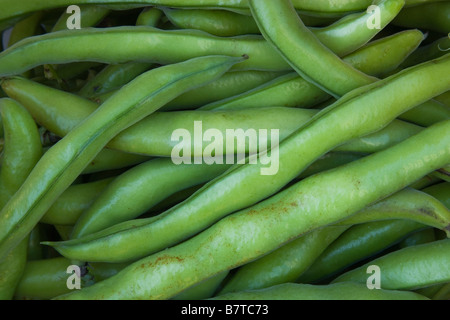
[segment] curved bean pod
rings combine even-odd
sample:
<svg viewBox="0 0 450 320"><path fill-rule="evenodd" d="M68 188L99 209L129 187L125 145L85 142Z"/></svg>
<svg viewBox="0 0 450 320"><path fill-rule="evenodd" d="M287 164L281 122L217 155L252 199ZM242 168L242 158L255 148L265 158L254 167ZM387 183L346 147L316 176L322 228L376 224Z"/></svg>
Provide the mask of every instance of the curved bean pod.
<svg viewBox="0 0 450 320"><path fill-rule="evenodd" d="M139 221L140 228L130 228L129 224L119 225L94 237L75 240L66 246L82 255L79 260L92 261L99 261L111 259L119 261L129 260L144 256L175 244L201 231L225 216L235 211L249 206L277 192L296 177L315 160L345 142L381 129L398 116L399 113L440 93L450 86L450 80L446 75L446 69L450 69L450 54L442 58L408 70L369 86L356 90L342 98L337 103L322 111L282 142L278 148L273 148L278 160L274 164L276 168L269 168L260 162L253 164L237 165L222 175L208 183L191 197L179 205L154 218ZM399 91L405 87L413 86L417 89L412 93ZM421 85L426 78L434 86L425 88ZM112 242L110 237L114 237L114 247L107 248ZM130 240L142 237L148 241ZM127 249L118 251L119 244ZM93 249L99 245L101 250ZM112 229L114 234L107 235ZM440 81L431 81L435 77ZM421 136L421 132L413 137Z"/></svg>
<svg viewBox="0 0 450 320"><path fill-rule="evenodd" d="M433 228L428 228L414 233L403 240L398 244L398 248L402 249L403 248L414 246L422 244L429 243L433 242L437 240L436 238L435 231Z"/></svg>
<svg viewBox="0 0 450 320"><path fill-rule="evenodd" d="M94 182L70 186L54 203L45 214L40 221L41 222L54 225L69 226L74 226L83 212L88 209L95 200L113 180L112 178Z"/></svg>
<svg viewBox="0 0 450 320"><path fill-rule="evenodd" d="M9 39L8 46L11 46L20 41L28 37L36 35L39 28L39 25L43 16L43 12L37 12L32 15L17 23L12 30Z"/></svg>
<svg viewBox="0 0 450 320"><path fill-rule="evenodd" d="M61 258L56 258L41 260L29 261L26 266L23 276L20 281L14 294L14 298L20 300L48 300L62 294L69 293L70 291L67 286L67 280L71 274L66 273L68 267L73 264L70 260L60 257Z"/></svg>
<svg viewBox="0 0 450 320"><path fill-rule="evenodd" d="M201 56L212 55L226 55L239 57L247 54L250 58L238 65L232 70L246 70L285 71L292 70L281 56L260 36L243 36L227 38L216 37L203 32L194 30L168 31L146 26L139 26L126 27L98 28L87 28L79 30L70 30L51 33L22 40L15 45L0 53L0 76L17 75L34 67L45 64L60 64L83 61L97 62L113 64L133 61L166 64L176 63ZM60 48L56 51L52 49L56 47Z"/></svg>
<svg viewBox="0 0 450 320"><path fill-rule="evenodd" d="M28 234L62 192L71 184L88 164L103 148L113 137L126 128L141 120L181 93L218 77L229 69L232 65L241 62L244 58L233 58L225 56L211 56L191 60L178 64L162 67L148 72L137 78L114 96L115 98L107 102L85 121L61 140L46 153L35 167L22 187L0 213L0 260Z"/></svg>
<svg viewBox="0 0 450 320"><path fill-rule="evenodd" d="M404 27L409 27L422 28L428 30L435 31L444 34L448 34L450 27L450 22L449 18L450 14L450 4L446 1L443 2L431 3L404 9L399 14L393 21L393 24Z"/></svg>
<svg viewBox="0 0 450 320"><path fill-rule="evenodd" d="M6 141L0 174L0 208L2 208L18 190L42 155L42 147L37 127L30 115L23 107L16 102L10 99L0 99L0 112ZM8 254L3 261L0 262L0 300L11 299L24 270L27 258L28 240L26 237L12 250Z"/></svg>
<svg viewBox="0 0 450 320"><path fill-rule="evenodd" d="M117 178L106 189L102 194L81 216L77 222L72 233L71 238L78 238L107 228L121 222L136 218L150 209L155 205L169 196L177 192L209 181L223 173L232 166L230 165L209 165L205 164L197 165L190 165L182 164L178 166L174 165L171 159L155 159L142 164L129 170Z"/></svg>
<svg viewBox="0 0 450 320"><path fill-rule="evenodd" d="M329 245L333 243L342 233L346 231L349 227L335 227L331 226L313 231L291 242L269 254L255 261L240 267L232 277L218 293L219 296L228 293L249 290L261 289L285 283L295 282L301 274L305 272Z"/></svg>
<svg viewBox="0 0 450 320"><path fill-rule="evenodd" d="M354 226L344 233L324 251L305 273L297 281L301 283L315 283L326 282L334 277L347 268L376 254L398 243L408 235L416 231L426 228L424 225L413 221L403 220L395 220L393 221L385 221L371 222Z"/></svg>
<svg viewBox="0 0 450 320"><path fill-rule="evenodd" d="M251 108L257 108L264 106L276 105L280 106L305 108L310 107L329 98L328 94L299 76L297 73L289 73L250 91L222 100L211 103L202 107L201 109L208 110ZM387 73L397 66L421 43L424 38L423 34L417 30L410 30L401 32L391 36L375 41L367 45L355 52L342 59L358 69L374 76Z"/></svg>
<svg viewBox="0 0 450 320"><path fill-rule="evenodd" d="M337 169L322 173L309 178L254 206L225 218L198 235L176 246L149 256L134 263L111 278L79 291L57 298L62 299L165 299L173 296L194 284L218 274L245 264L268 253L310 231L339 221L362 209L366 206L395 192L400 190L413 181L449 161L450 153L450 135L441 135L450 129L450 120L433 126L394 147ZM70 249L59 245L58 249L68 255ZM334 185L337 180L340 184L338 191ZM141 237L139 241L148 241Z"/></svg>
<svg viewBox="0 0 450 320"><path fill-rule="evenodd" d="M427 188L422 191L426 193L427 193L434 197L443 203L446 207L450 209L450 183L448 182L441 182L443 183L436 184Z"/></svg>
<svg viewBox="0 0 450 320"><path fill-rule="evenodd" d="M353 282L366 283L368 276L366 272L369 265L377 265L381 271L381 288L385 289L402 290L413 290L433 285L446 283L450 281L450 239L443 240L421 245L406 248L387 254L368 263L356 269L350 271L333 280L333 283L351 281Z"/></svg>
<svg viewBox="0 0 450 320"><path fill-rule="evenodd" d="M442 56L446 53L446 50L450 49L450 38L444 37L437 40L432 43L425 46L419 48L415 51L399 66L399 70L395 70L397 71L434 59L438 58Z"/></svg>
<svg viewBox="0 0 450 320"><path fill-rule="evenodd" d="M259 290L252 290L234 293L230 293L209 299L212 300L430 300L427 298L417 293L405 291L383 290L369 290L366 285L348 282L323 286L316 286L305 284L292 284L290 283L278 285L270 288Z"/></svg>
<svg viewBox="0 0 450 320"><path fill-rule="evenodd" d="M357 70L344 62L340 59L323 44L315 36L303 23L297 14L292 4L289 0L272 1L273 0L249 0L249 4L253 15L264 37L273 47L289 64L298 74L308 81L335 97L341 96L359 87L375 82L376 78L371 77ZM404 5L404 0L397 0L393 3L400 8Z"/></svg>
<svg viewBox="0 0 450 320"><path fill-rule="evenodd" d="M80 27L83 28L92 27L96 25L102 21L111 11L111 10L105 7L92 5L85 5L80 7ZM72 13L64 12L53 27L51 32L55 32L63 30L67 30L67 22Z"/></svg>
<svg viewBox="0 0 450 320"><path fill-rule="evenodd" d="M328 275L343 265L346 258L353 262L365 255L368 256L399 240L411 232L425 227L424 222L443 229L450 225L450 212L437 201L422 193L404 190L382 201L383 205L377 204L364 209L354 215L363 217L357 222L363 225L355 226L347 231L351 224L343 227L335 226L317 230L296 240L253 262L241 267L220 293L241 291L251 289L258 289L287 282L295 282L301 275L301 280L307 283L318 278L317 274ZM413 200L415 205L404 208L398 202L401 197ZM395 219L399 216L411 220L377 221L387 219ZM355 241L342 249L342 242L346 246L349 238ZM330 256L330 252L338 257L333 256L328 261L324 258ZM350 251L345 253L338 251L340 249ZM374 206L381 209L378 213ZM363 218L371 222L364 222ZM398 207L402 207L399 211ZM358 245L354 244L358 241Z"/></svg>

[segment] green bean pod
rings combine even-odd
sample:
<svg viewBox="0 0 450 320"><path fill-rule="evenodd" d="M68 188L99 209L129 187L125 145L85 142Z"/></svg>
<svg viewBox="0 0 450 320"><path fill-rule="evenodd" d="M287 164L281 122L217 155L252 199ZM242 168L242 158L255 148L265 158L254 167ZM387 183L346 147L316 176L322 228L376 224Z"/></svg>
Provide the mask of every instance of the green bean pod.
<svg viewBox="0 0 450 320"><path fill-rule="evenodd" d="M67 286L67 280L71 274L67 273L67 268L73 263L69 260L61 257L60 258L56 258L41 260L29 261L26 266L24 273L18 285L14 295L14 298L18 300L48 300L62 294L69 293L70 291Z"/></svg>
<svg viewBox="0 0 450 320"><path fill-rule="evenodd" d="M356 215L338 223L340 225L351 225L380 220L402 219L413 220L419 223L437 228L443 231L448 223L449 213L448 208L439 200L428 194L418 190L408 188L390 197L363 210Z"/></svg>
<svg viewBox="0 0 450 320"><path fill-rule="evenodd" d="M410 235L403 240L398 244L398 248L402 249L403 248L414 246L422 244L429 243L433 242L437 240L436 238L435 231L433 228L426 228L428 229L421 230Z"/></svg>
<svg viewBox="0 0 450 320"><path fill-rule="evenodd" d="M449 135L442 134L450 130L450 120L433 126L413 137L389 149L339 168L310 177L266 200L223 219L203 232L180 244L137 261L114 276L90 287L58 298L59 299L165 299L173 296L194 284L218 274L245 264L266 254L310 231L342 220L372 203L400 190L413 181L449 161L450 153ZM61 246L57 249L67 255L70 250ZM336 181L340 183L340 189L335 188Z"/></svg>
<svg viewBox="0 0 450 320"><path fill-rule="evenodd" d="M37 127L30 115L23 107L16 102L10 99L0 99L0 111L5 138L5 146L0 174L0 208L3 208L10 199L17 191L32 169L42 155L42 148ZM24 270L27 258L28 242L28 238L24 238L13 251L12 249L0 264L0 300L8 300L12 298L16 287L21 277Z"/></svg>
<svg viewBox="0 0 450 320"><path fill-rule="evenodd" d="M143 220L120 224L105 231L58 246L59 250L64 247L80 256L78 260L93 261L115 261L125 261L144 256L180 242L204 229L230 213L249 206L277 192L296 177L315 160L345 142L381 129L398 116L398 114L446 90L450 85L450 79L445 75L450 67L450 54L445 57L413 68L374 84L354 91L341 99L335 104L322 111L286 139L270 153L277 158L269 165L259 162L253 164L237 165L206 185L183 203L148 221ZM412 86L417 89L412 93L398 89ZM430 87L423 87L424 80L434 84ZM141 238L152 239L147 241L136 241L131 239ZM118 250L119 244L126 246L126 250ZM110 238L114 238L114 247L110 246L112 242ZM138 230L133 226L140 224ZM429 173L428 171L417 179ZM421 136L420 133L412 137ZM98 251L97 246L103 248Z"/></svg>
<svg viewBox="0 0 450 320"><path fill-rule="evenodd" d="M249 108L257 108L271 105L306 108L315 105L320 102L327 100L330 96L326 93L302 78L296 73L289 73L263 85L245 93L206 105L200 109L211 110ZM343 60L349 63L359 70L375 76L389 72L404 60L420 43L423 39L423 35L419 30L402 31L394 35L373 42L367 45L355 52L343 58Z"/></svg>
<svg viewBox="0 0 450 320"><path fill-rule="evenodd" d="M215 297L209 300L410 300L430 300L427 298L417 293L405 291L385 290L369 290L366 285L348 282L344 283L320 286L304 284L294 284L290 283L282 284L268 288L259 290L251 290L233 293L230 293Z"/></svg>
<svg viewBox="0 0 450 320"><path fill-rule="evenodd" d="M284 283L294 282L308 269L327 247L335 241L345 231L350 227L329 227L318 229L291 242L269 254L255 261L245 265L238 269L226 283L218 295L222 295L231 292L236 292L250 290L261 289Z"/></svg>
<svg viewBox="0 0 450 320"><path fill-rule="evenodd" d="M112 178L94 182L70 186L55 202L47 211L40 221L48 224L66 226L73 226L78 220L82 213L90 207L95 200L113 180Z"/></svg>
<svg viewBox="0 0 450 320"><path fill-rule="evenodd" d="M142 164L129 170L117 178L106 189L102 194L82 215L75 225L71 238L77 238L100 231L121 222L136 218L150 209L164 199L177 192L199 184L205 183L225 172L232 165L209 165L205 164L197 165L191 165L181 164L177 166L173 164L172 159L155 159ZM140 190L139 194L135 190Z"/></svg>
<svg viewBox="0 0 450 320"><path fill-rule="evenodd" d="M414 290L434 285L446 283L450 281L450 239L443 240L416 246L406 248L390 253L371 261L360 267L346 273L333 280L333 283L350 281L355 282L364 283L368 280L367 268L372 265L377 265L380 269L380 274L381 278L380 282L381 288L385 289L400 290Z"/></svg>
<svg viewBox="0 0 450 320"><path fill-rule="evenodd" d="M96 173L105 171L125 168L133 166L140 164L149 160L149 157L141 155L128 153L106 148L105 148L98 153L98 154L86 167L83 171L82 174Z"/></svg>
<svg viewBox="0 0 450 320"><path fill-rule="evenodd" d="M423 192L427 193L434 197L443 203L446 207L450 209L450 183L448 182L443 182L428 187L428 188L424 189Z"/></svg>
<svg viewBox="0 0 450 320"><path fill-rule="evenodd" d="M443 120L450 119L450 107L447 106L434 100L430 100L402 114L399 118L403 120L411 122L426 127Z"/></svg>
<svg viewBox="0 0 450 320"><path fill-rule="evenodd" d="M217 37L197 30L166 31L147 26L101 28L87 28L79 30L70 30L51 33L26 39L0 53L0 76L16 75L40 65L47 64L64 64L83 61L113 64L131 62L131 61L156 63L166 65L180 62L201 56L212 55L227 55L237 57L247 56L251 57L232 69L235 70L249 70L286 71L291 69L281 56L260 36L252 35L227 38ZM60 48L56 51L52 49L56 47Z"/></svg>
<svg viewBox="0 0 450 320"><path fill-rule="evenodd" d="M302 179L324 171L336 168L342 165L344 165L362 158L365 154L346 152L331 152L326 154L318 159L302 172L296 179Z"/></svg>
<svg viewBox="0 0 450 320"><path fill-rule="evenodd" d="M407 236L415 231L422 230L425 226L414 221L402 220L394 220L392 221L385 221L371 222L354 226L344 233L324 251L305 273L297 280L301 283L320 283L318 282L329 280L347 268L384 250L397 244Z"/></svg>
<svg viewBox="0 0 450 320"><path fill-rule="evenodd" d="M15 25L11 32L10 38L9 39L8 46L11 46L20 41L28 37L36 35L38 31L41 20L43 16L43 12L37 12L19 22Z"/></svg>
<svg viewBox="0 0 450 320"><path fill-rule="evenodd" d="M399 240L407 234L415 230L425 227L424 223L443 229L450 224L450 211L437 201L423 193L408 190L404 190L384 200L379 204L375 204L376 210L371 206L362 210L355 215L363 217L357 222L363 224L346 231L353 223L341 223L345 226L335 226L317 230L296 240L253 262L241 267L223 289L222 293L239 291L251 289L258 289L286 282L295 282L298 278L311 280L311 273L317 274L325 268L337 270L346 258L352 262L365 255L369 255ZM355 243L350 243L339 252L333 249L342 247L337 244L346 243L343 238L353 240ZM330 252L335 253L339 258L329 261L323 262L325 256L329 256ZM404 208L399 201L402 197L409 206ZM386 219L392 220L399 217L411 220L382 221ZM414 205L408 204L407 199L413 201ZM329 274L323 271L323 275ZM354 244L358 241L358 245Z"/></svg>
<svg viewBox="0 0 450 320"><path fill-rule="evenodd" d="M235 64L241 62L244 58L233 58L225 56L209 56L190 60L183 63L163 67L150 71L135 79L121 90L92 115L55 145L42 157L20 189L3 209L0 213L0 260L24 238L66 188L70 186L82 171L113 137L123 130L141 120L181 93L217 78Z"/></svg>
<svg viewBox="0 0 450 320"><path fill-rule="evenodd" d="M103 20L111 11L111 10L105 7L92 5L85 5L80 7L80 27L83 28L91 27L95 26ZM64 12L60 17L53 27L51 32L55 32L63 30L67 30L67 22L70 17L73 13Z"/></svg>
<svg viewBox="0 0 450 320"><path fill-rule="evenodd" d="M259 34L259 29L255 21L251 16L243 15L229 11L219 10L180 10L164 8L164 13L171 23L172 23L179 28L188 29L196 29L204 31L217 36L227 37L251 34Z"/></svg>
<svg viewBox="0 0 450 320"><path fill-rule="evenodd" d="M187 289L181 293L176 296L171 298L171 300L202 300L207 299L212 297L217 289L228 275L230 273L227 271L225 271L192 287Z"/></svg>
<svg viewBox="0 0 450 320"><path fill-rule="evenodd" d="M399 70L395 70L397 71L425 62L429 60L435 59L443 56L450 47L450 38L444 37L437 40L432 43L425 46L419 48L415 51L399 66Z"/></svg>
<svg viewBox="0 0 450 320"><path fill-rule="evenodd" d="M284 72L245 71L236 71L226 73L220 78L202 87L190 91L183 94L167 104L162 110L167 111L189 109L196 109L210 103L243 93L255 88L286 73Z"/></svg>
<svg viewBox="0 0 450 320"><path fill-rule="evenodd" d="M435 97L435 100L446 105L448 107L450 107L450 91L447 92L437 97Z"/></svg>
<svg viewBox="0 0 450 320"><path fill-rule="evenodd" d="M446 1L443 2L431 3L404 9L400 13L393 21L393 24L403 27L410 27L421 28L437 32L444 34L448 34L450 27L450 22L449 18L450 14L450 4Z"/></svg>
<svg viewBox="0 0 450 320"><path fill-rule="evenodd" d="M289 64L298 74L308 81L335 97L341 96L356 88L373 83L376 79L365 74L345 63L323 44L317 38L303 23L297 14L292 4L289 0L272 1L270 0L249 0L249 4L253 15L264 37L273 47ZM392 5L401 8L404 4L404 0L395 0Z"/></svg>

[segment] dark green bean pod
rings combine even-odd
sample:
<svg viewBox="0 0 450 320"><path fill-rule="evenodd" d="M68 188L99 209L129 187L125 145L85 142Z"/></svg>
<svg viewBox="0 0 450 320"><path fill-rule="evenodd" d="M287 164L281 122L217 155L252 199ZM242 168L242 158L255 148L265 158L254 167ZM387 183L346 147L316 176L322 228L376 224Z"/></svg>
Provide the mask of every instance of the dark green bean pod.
<svg viewBox="0 0 450 320"><path fill-rule="evenodd" d="M169 101L183 92L217 78L230 69L232 65L242 62L244 58L234 58L226 56L210 56L190 60L182 63L163 67L147 72L134 80L116 94L115 98L104 104L92 115L51 148L40 160L22 186L0 213L0 261L24 238L25 238L54 202L73 182L83 170L114 136L152 113ZM149 86L149 79L153 80Z"/></svg>
<svg viewBox="0 0 450 320"><path fill-rule="evenodd" d="M421 28L437 32L444 34L448 34L450 30L450 4L447 0L442 2L432 3L403 9L397 17L393 20L393 24L403 27L408 27Z"/></svg>
<svg viewBox="0 0 450 320"><path fill-rule="evenodd" d="M425 226L414 221L402 220L395 220L393 221L384 221L372 222L354 226L344 233L324 251L303 275L297 280L301 283L314 283L327 282L347 268L352 266L357 263L373 256L380 252L397 244L407 236L413 232L426 228Z"/></svg>
<svg viewBox="0 0 450 320"><path fill-rule="evenodd" d="M436 237L434 228L428 228L414 233L407 237L398 244L398 248L402 249L403 248L414 246L427 243L433 242L437 240Z"/></svg>
<svg viewBox="0 0 450 320"><path fill-rule="evenodd" d="M443 240L406 248L390 253L369 262L362 266L345 273L334 280L333 283L351 281L353 282L366 283L368 278L367 268L372 265L377 265L380 269L380 284L382 289L401 290L414 290L434 285L448 283L450 280L450 239Z"/></svg>
<svg viewBox="0 0 450 320"><path fill-rule="evenodd" d="M448 182L443 182L428 187L422 191L431 195L443 203L446 207L450 209L450 183Z"/></svg>

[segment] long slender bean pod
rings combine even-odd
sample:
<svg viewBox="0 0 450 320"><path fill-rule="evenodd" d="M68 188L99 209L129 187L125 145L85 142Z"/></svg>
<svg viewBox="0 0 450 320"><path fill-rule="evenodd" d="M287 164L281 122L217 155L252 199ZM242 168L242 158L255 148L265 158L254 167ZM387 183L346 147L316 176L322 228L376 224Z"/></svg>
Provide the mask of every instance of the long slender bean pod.
<svg viewBox="0 0 450 320"><path fill-rule="evenodd" d="M449 19L450 13L450 4L446 1L443 2L431 3L404 9L400 13L393 21L393 24L404 27L410 27L421 28L437 32L444 34L448 34L450 27L450 23Z"/></svg>
<svg viewBox="0 0 450 320"><path fill-rule="evenodd" d="M141 120L181 93L218 77L225 72L233 65L243 60L243 58L233 58L225 56L211 56L189 60L183 63L162 67L148 72L137 78L115 95L113 99L107 101L91 116L49 150L38 163L21 188L1 211L0 216L0 260L28 234L62 192L69 186L96 155L111 139L121 131Z"/></svg>
<svg viewBox="0 0 450 320"><path fill-rule="evenodd" d="M370 77L347 64L337 57L334 53L318 40L316 36L305 26L297 14L290 0L270 1L272 0L249 0L250 7L253 15L264 37L283 57L295 71L305 79L335 97L341 96L352 90L376 81L376 78ZM398 0L395 4L401 7L405 4L403 0Z"/></svg>
<svg viewBox="0 0 450 320"><path fill-rule="evenodd" d="M287 71L292 69L262 36L252 35L226 38L213 36L201 31L192 30L168 31L146 26L123 27L101 28L87 28L79 30L70 30L51 33L26 39L0 53L0 76L16 75L34 67L45 64L64 64L83 61L113 64L131 62L146 62L162 64L169 64L176 63L201 56L214 55L227 55L237 57L247 55L251 57L232 69L235 70ZM58 50L53 50L57 46Z"/></svg>
<svg viewBox="0 0 450 320"><path fill-rule="evenodd" d="M367 206L403 188L419 178L448 162L450 155L450 136L443 134L450 130L450 121L446 121L429 128L415 136L389 149L339 168L310 177L266 200L221 220L213 226L194 237L178 245L135 262L114 276L92 286L59 298L60 299L164 299L175 295L194 284L252 261L270 252L308 232L321 227L332 224L348 217ZM70 249L59 246L58 249L65 254L69 254ZM339 190L334 187L338 180L340 185ZM138 241L147 241L141 236Z"/></svg>
<svg viewBox="0 0 450 320"><path fill-rule="evenodd" d="M273 151L276 159L270 166L262 163L238 165L207 184L191 197L179 205L148 221L140 220L138 229L132 227L137 222L117 226L97 235L97 240L94 234L90 241L82 238L71 242L71 246L87 257L79 260L110 259L127 260L141 257L175 244L199 232L230 213L249 206L277 192L296 177L315 160L345 142L381 129L398 116L398 114L446 90L450 84L450 79L445 76L446 69L450 68L450 54L445 57L413 68L366 87L356 90L342 98L337 103L322 111L284 140ZM114 257L110 250L117 254L119 243L127 247ZM413 93L399 90L406 87L412 87L416 89ZM145 237L148 241L131 241L136 237ZM423 81L430 81L433 87L423 87ZM114 247L106 248L112 243L110 237L114 238ZM93 249L99 245L101 250ZM433 82L434 77L439 80Z"/></svg>
<svg viewBox="0 0 450 320"><path fill-rule="evenodd" d="M367 268L371 265L377 265L380 269L380 284L382 289L405 290L413 290L433 285L446 283L450 281L450 239L443 240L421 245L406 248L393 252L371 261L364 265L356 269L350 271L333 280L333 283L350 281L362 283L366 283L368 277L367 272Z"/></svg>
<svg viewBox="0 0 450 320"><path fill-rule="evenodd" d="M209 110L248 108L258 108L262 106L276 105L301 108L310 107L329 98L328 94L305 80L296 73L289 73L247 92L202 106L202 109ZM342 59L358 69L374 76L387 73L397 66L420 44L423 39L423 34L417 30L410 30L401 32L391 36L377 40L367 45L353 53Z"/></svg>
<svg viewBox="0 0 450 320"><path fill-rule="evenodd" d="M295 284L287 283L260 290L252 290L226 294L210 299L213 300L322 300L410 300L430 300L427 298L417 293L405 291L385 290L369 290L366 285L358 284L349 282L322 286L317 286L305 284Z"/></svg>

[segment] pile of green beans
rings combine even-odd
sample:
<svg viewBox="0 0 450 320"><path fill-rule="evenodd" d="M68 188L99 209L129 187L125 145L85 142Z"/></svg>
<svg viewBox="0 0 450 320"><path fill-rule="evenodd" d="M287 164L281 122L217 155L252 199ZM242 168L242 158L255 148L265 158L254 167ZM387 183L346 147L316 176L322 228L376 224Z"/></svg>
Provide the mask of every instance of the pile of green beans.
<svg viewBox="0 0 450 320"><path fill-rule="evenodd" d="M450 2L442 0L364 0L342 1L320 0L80 0L22 1L3 0L0 16L0 300L159 300L448 300L450 296L450 56ZM182 149L182 159L174 157Z"/></svg>

